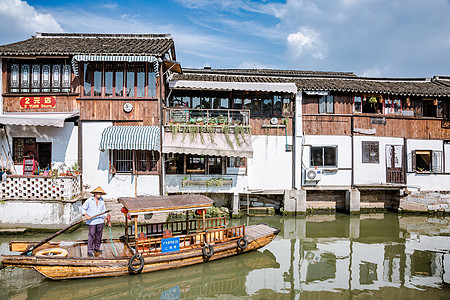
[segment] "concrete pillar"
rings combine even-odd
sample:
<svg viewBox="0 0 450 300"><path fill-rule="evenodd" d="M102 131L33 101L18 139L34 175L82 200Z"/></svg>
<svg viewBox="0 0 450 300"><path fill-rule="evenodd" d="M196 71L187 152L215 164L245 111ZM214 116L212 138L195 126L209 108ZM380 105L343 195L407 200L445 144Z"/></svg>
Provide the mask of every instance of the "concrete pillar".
<svg viewBox="0 0 450 300"><path fill-rule="evenodd" d="M360 191L356 189L351 189L347 191L346 190L345 203L346 209L350 214L355 213L359 213L360 211Z"/></svg>
<svg viewBox="0 0 450 300"><path fill-rule="evenodd" d="M285 190L284 193L284 201L283 206L284 212L288 214L291 213L305 213L306 211L306 191L304 190Z"/></svg>
<svg viewBox="0 0 450 300"><path fill-rule="evenodd" d="M307 190L301 189L297 191L297 212L306 213Z"/></svg>
<svg viewBox="0 0 450 300"><path fill-rule="evenodd" d="M232 212L233 216L238 216L240 211L239 195L238 193L234 193L232 197Z"/></svg>
<svg viewBox="0 0 450 300"><path fill-rule="evenodd" d="M349 221L349 236L351 239L355 239L359 238L360 232L360 220L359 216L354 216L356 217L351 217Z"/></svg>

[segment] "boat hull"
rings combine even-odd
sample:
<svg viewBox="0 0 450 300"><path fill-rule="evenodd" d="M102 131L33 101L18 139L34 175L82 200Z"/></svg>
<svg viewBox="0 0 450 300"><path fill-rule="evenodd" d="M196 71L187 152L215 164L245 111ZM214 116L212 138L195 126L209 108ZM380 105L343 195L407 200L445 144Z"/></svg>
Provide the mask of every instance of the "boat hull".
<svg viewBox="0 0 450 300"><path fill-rule="evenodd" d="M129 261L129 257L125 257L110 259L102 259L99 257L93 259L85 258L44 258L32 256L10 255L5 255L0 259L4 266L13 266L34 269L46 277L54 280L88 278L118 276L131 274L128 265ZM266 232L262 234L248 235L248 246L244 249L240 249L235 241L230 241L211 245L214 250L214 254L208 258L203 255L201 247L168 253L161 253L144 256L144 266L141 272L144 273L182 267L220 259L252 251L263 247L272 241L278 233L278 229L265 224L252 225L258 226ZM252 226L249 226L247 230L250 234Z"/></svg>

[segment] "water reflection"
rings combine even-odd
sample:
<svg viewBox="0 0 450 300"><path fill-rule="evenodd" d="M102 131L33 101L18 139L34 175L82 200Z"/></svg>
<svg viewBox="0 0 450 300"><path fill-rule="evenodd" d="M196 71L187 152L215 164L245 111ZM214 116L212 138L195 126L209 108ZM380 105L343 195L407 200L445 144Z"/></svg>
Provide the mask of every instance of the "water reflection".
<svg viewBox="0 0 450 300"><path fill-rule="evenodd" d="M261 251L184 268L134 276L126 276L114 278L79 280L54 282L43 278L34 271L8 268L0 271L0 288L3 292L0 298L11 299L113 299L159 299L234 298L269 299L327 298L429 298L448 298L450 290L450 236L449 217L435 217L399 216L395 214L381 214L350 216L338 214L288 218L278 217L257 217L232 220L230 226L240 223L255 224L261 222L269 223L282 229L278 237ZM6 243L10 238L0 237L0 251L4 251ZM63 239L70 239L69 234Z"/></svg>

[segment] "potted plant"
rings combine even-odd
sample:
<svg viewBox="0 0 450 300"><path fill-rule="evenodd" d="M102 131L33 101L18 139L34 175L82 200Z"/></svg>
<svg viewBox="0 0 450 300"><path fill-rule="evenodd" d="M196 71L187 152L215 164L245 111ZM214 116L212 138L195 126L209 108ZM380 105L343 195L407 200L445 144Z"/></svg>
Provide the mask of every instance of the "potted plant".
<svg viewBox="0 0 450 300"><path fill-rule="evenodd" d="M71 169L74 174L77 175L80 173L80 168L78 162L76 162L72 165Z"/></svg>

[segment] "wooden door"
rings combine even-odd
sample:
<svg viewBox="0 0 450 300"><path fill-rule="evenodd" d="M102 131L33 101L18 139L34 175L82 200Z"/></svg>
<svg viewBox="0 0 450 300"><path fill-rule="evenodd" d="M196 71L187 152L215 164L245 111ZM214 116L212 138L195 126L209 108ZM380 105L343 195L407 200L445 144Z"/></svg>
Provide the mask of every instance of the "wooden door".
<svg viewBox="0 0 450 300"><path fill-rule="evenodd" d="M403 145L386 145L386 179L387 183L396 183L400 184L404 183L403 168Z"/></svg>

